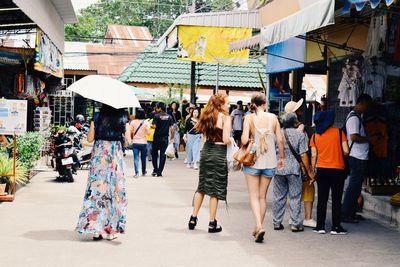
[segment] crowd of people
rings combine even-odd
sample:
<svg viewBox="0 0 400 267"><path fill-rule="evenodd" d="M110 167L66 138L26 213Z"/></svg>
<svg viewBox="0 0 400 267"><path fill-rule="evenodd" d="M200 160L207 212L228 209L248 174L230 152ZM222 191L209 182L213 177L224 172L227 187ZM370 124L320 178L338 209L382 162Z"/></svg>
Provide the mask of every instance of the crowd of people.
<svg viewBox="0 0 400 267"><path fill-rule="evenodd" d="M267 100L263 93L254 93L246 110L243 109L243 102L239 101L236 108L229 115L229 96L222 92L212 95L202 111L192 104L186 109L187 115L180 112L178 103L173 102L168 109L164 103L156 103L146 112L142 109L136 110L135 118L129 122L127 113L104 105L98 115L91 124L88 136L88 142L94 141L93 155L83 207L79 217L77 232L91 234L96 241L105 236L109 239L114 239L117 233L125 233L126 215L126 192L125 187L126 177L122 149L123 143L133 151L135 177L140 176L139 160L141 164L141 175L147 175L146 163L151 160L153 167L152 176L162 177L166 161L165 153L170 143L175 149L175 157L179 158L180 129L183 124L183 139L186 145L186 156L185 163L188 168L199 169L198 184L193 201L193 209L188 222L188 228L193 231L197 226L199 212L205 196L209 196L209 233L217 233L223 231L217 220L217 209L219 201L227 201L228 170L227 157L227 149L234 141L240 146L251 145L256 157L254 163L242 168L246 181L251 209L254 217L255 225L252 235L257 243L263 242L266 231L264 227L267 207L267 195L270 184L273 188L272 219L273 229L279 231L284 230L283 220L287 203L290 211L290 228L292 232L304 232L304 226L313 228L314 232L322 234L326 232L325 225L328 199L331 190L332 196L332 227L330 233L334 235L347 234L341 223L357 223L362 217L357 214L357 200L360 195L365 166L368 155L368 142L377 136L367 137L360 117L369 107L372 101L371 97L364 94L360 96L354 109L348 116L343 130L333 127L335 115L331 110L317 112L314 117L315 133L309 136L299 118L303 101L286 103L284 115L279 118L274 114L267 112ZM317 221L312 220L312 212L315 194L314 183L318 185ZM349 182L342 205L345 178L349 176ZM305 208L302 217L302 203ZM124 142L120 141L124 135Z"/></svg>

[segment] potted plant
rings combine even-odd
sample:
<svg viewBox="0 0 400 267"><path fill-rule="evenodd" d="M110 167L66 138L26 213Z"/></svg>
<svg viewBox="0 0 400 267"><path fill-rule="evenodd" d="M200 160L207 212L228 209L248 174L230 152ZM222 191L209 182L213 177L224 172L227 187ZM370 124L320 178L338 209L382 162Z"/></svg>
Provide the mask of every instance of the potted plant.
<svg viewBox="0 0 400 267"><path fill-rule="evenodd" d="M0 184L3 184L3 186L0 185L0 192L1 194L1 189L4 185L4 190L7 184L9 184L15 180L15 183L19 185L23 185L27 183L29 181L28 178L28 171L26 167L19 161L17 161L16 164L16 169L15 178L13 177L4 176L0 176ZM13 170L14 162L12 158L8 158L7 156L0 156L0 175L4 175L13 174Z"/></svg>
<svg viewBox="0 0 400 267"><path fill-rule="evenodd" d="M7 183L9 182L9 177L5 176L0 176L0 196L3 195L4 195Z"/></svg>

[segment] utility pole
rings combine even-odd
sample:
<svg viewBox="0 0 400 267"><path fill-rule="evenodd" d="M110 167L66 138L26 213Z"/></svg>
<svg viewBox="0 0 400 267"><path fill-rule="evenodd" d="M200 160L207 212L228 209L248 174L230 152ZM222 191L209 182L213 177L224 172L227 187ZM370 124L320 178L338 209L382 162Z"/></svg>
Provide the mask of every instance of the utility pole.
<svg viewBox="0 0 400 267"><path fill-rule="evenodd" d="M190 103L195 104L196 104L196 62L192 61L191 62L191 68L190 89ZM192 13L196 13L196 0L192 0L192 9L189 11Z"/></svg>

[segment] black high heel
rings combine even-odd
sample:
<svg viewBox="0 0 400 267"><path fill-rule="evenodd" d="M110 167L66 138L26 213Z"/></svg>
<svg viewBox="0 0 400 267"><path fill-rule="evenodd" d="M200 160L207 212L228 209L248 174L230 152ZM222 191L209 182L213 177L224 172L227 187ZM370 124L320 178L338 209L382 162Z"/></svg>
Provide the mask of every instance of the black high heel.
<svg viewBox="0 0 400 267"><path fill-rule="evenodd" d="M210 221L209 224L208 232L211 233L217 233L222 231L222 227L221 226L217 224L217 220L213 220L215 221Z"/></svg>
<svg viewBox="0 0 400 267"><path fill-rule="evenodd" d="M195 216L191 216L189 221L188 226L189 230L194 230L197 224L197 222L198 218Z"/></svg>

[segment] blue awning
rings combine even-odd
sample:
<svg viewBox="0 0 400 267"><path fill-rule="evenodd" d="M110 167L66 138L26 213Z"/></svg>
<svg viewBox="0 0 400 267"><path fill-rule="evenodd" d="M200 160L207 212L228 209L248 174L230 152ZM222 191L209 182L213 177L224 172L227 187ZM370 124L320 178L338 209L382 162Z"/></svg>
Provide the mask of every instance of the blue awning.
<svg viewBox="0 0 400 267"><path fill-rule="evenodd" d="M344 0L343 14L344 13L348 13L353 5L355 5L357 11L359 11L363 9L368 2L369 2L371 7L374 9L382 2L385 2L387 6L389 6L395 1L393 0Z"/></svg>

